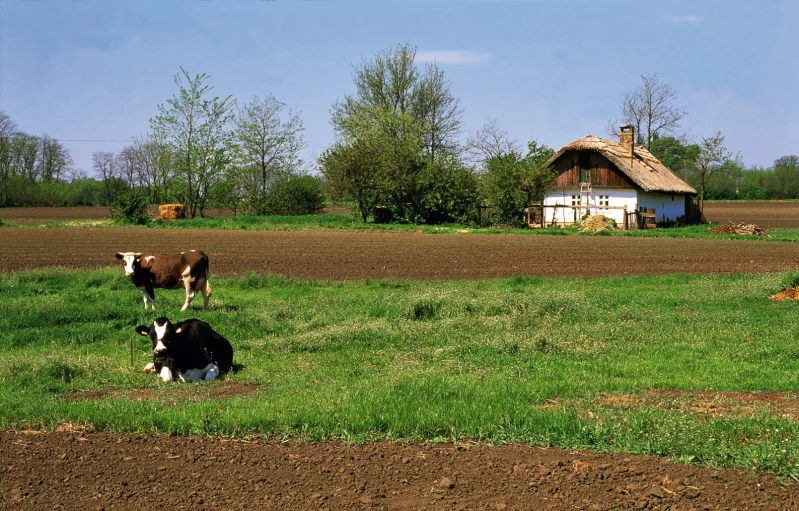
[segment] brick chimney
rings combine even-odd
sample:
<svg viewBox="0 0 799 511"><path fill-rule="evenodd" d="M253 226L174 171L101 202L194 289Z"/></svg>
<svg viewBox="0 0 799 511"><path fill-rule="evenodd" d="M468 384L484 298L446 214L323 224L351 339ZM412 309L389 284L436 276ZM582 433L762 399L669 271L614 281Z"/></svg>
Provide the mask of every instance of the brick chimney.
<svg viewBox="0 0 799 511"><path fill-rule="evenodd" d="M632 157L634 153L634 128L630 125L625 126L621 126L619 129L619 144L630 152L630 156Z"/></svg>

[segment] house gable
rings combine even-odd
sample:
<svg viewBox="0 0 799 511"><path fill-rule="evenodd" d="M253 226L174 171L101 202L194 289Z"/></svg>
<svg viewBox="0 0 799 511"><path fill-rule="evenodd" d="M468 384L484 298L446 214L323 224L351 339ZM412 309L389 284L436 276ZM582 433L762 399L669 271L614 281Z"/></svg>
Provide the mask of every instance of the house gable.
<svg viewBox="0 0 799 511"><path fill-rule="evenodd" d="M586 179L587 175L586 170L590 170L590 182L593 187L602 188L637 188L629 178L619 171L618 167L598 152L589 150L568 150L555 160L551 165L557 176L550 184L548 189L553 190L579 188L582 179Z"/></svg>

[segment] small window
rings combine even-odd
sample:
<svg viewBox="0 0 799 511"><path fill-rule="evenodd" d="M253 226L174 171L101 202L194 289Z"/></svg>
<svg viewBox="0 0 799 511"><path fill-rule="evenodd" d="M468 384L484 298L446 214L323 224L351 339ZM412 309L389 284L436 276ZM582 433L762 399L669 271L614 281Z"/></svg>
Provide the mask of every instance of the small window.
<svg viewBox="0 0 799 511"><path fill-rule="evenodd" d="M598 198L600 208L601 207L608 207L609 205L609 196L605 195L600 195Z"/></svg>
<svg viewBox="0 0 799 511"><path fill-rule="evenodd" d="M577 207L581 206L581 196L577 195L572 195L571 198L571 206L573 207Z"/></svg>

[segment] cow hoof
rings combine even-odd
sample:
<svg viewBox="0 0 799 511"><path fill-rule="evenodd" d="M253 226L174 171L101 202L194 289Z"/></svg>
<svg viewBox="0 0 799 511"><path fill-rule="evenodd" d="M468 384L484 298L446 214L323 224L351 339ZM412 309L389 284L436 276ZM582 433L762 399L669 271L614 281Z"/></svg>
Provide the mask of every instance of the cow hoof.
<svg viewBox="0 0 799 511"><path fill-rule="evenodd" d="M205 375L204 379L208 381L208 380L212 380L216 378L219 375L220 371L218 366L214 365Z"/></svg>

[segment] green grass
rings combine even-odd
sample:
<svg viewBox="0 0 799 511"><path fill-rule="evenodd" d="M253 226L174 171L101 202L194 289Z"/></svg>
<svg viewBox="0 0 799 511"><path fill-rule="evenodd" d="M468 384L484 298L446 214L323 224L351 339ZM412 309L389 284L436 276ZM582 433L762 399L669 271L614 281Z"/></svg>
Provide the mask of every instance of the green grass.
<svg viewBox="0 0 799 511"><path fill-rule="evenodd" d="M454 224L435 225L387 224L364 223L358 216L350 214L320 214L318 215L286 216L263 216L245 215L187 219L168 221L155 221L146 226L125 226L129 228L156 229L208 229L241 230L302 231L325 230L418 231L433 234L453 234L453 233L537 235L649 237L724 239L746 240L759 242L776 241L799 242L799 229L791 228L766 228L771 237L718 234L706 232L713 227L719 227L717 223L679 227L658 228L645 230L630 230L602 231L595 233L581 232L575 227L551 227L540 229L490 227L485 229ZM50 228L99 227L121 227L109 219L103 220L72 220L40 222L17 222L2 220L0 226L37 228L43 225Z"/></svg>
<svg viewBox="0 0 799 511"><path fill-rule="evenodd" d="M441 282L385 280L338 283L245 275L237 278L215 279L211 310L179 312L182 292L157 290L159 314L144 310L137 290L115 269L79 272L45 270L0 276L0 427L50 429L66 424L93 430L266 437L300 440L366 440L518 442L658 455L710 465L761 469L794 476L799 469L799 422L766 409L718 417L638 400L648 391L797 391L799 387L799 304L771 302L766 297L798 279L798 275L670 276L581 280L520 277L508 280ZM133 331L162 313L176 320L199 316L232 341L237 369L220 381L186 384L166 383L140 370L149 359L149 341ZM231 397L213 397L213 390L248 383L254 391ZM633 397L628 406L611 405L613 396ZM131 365L129 342L135 351Z"/></svg>

